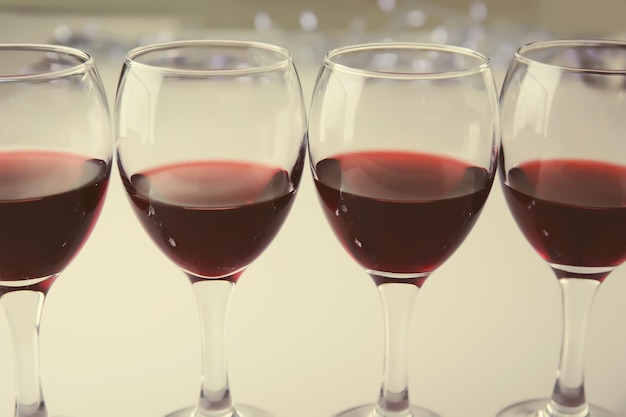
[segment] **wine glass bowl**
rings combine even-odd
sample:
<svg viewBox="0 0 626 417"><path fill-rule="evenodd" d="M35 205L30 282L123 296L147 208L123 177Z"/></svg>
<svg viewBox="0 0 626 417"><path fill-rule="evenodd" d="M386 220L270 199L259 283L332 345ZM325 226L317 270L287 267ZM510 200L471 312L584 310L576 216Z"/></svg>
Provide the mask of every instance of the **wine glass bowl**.
<svg viewBox="0 0 626 417"><path fill-rule="evenodd" d="M89 236L102 209L110 175L113 145L108 107L104 89L93 59L82 51L64 46L25 44L0 44L0 230L0 301L6 313L15 346L16 396L16 417L29 416L46 417L47 411L39 381L38 334L43 303L51 285L79 252Z"/></svg>
<svg viewBox="0 0 626 417"><path fill-rule="evenodd" d="M270 415L265 411L249 406L233 404L228 383L224 341L227 309L234 285L249 265L265 251L281 228L294 202L304 165L306 129L306 119L299 79L290 52L277 46L255 42L190 40L148 45L128 52L119 83L116 104L116 128L119 171L133 211L149 237L165 256L187 276L195 293L201 318L203 347L200 397L197 405L172 412L170 416L229 417L242 413L250 417Z"/></svg>
<svg viewBox="0 0 626 417"><path fill-rule="evenodd" d="M348 253L369 275L379 290L385 314L386 339L383 381L378 402L346 410L341 416L421 417L437 414L410 403L405 362L408 319L418 290L430 275L458 249L478 219L491 188L495 175L499 143L498 112L496 90L488 59L479 53L460 47L411 43L390 42L348 46L328 52L324 58L314 90L309 120L309 154L314 181L323 213L337 238Z"/></svg>
<svg viewBox="0 0 626 417"><path fill-rule="evenodd" d="M500 417L527 416L561 417L566 416L611 416L610 412L587 403L584 387L584 341L587 318L599 285L626 259L626 168L623 157L626 151L626 143L622 138L626 123L623 117L626 107L623 91L626 80L626 43L612 41L564 40L529 44L520 48L509 66L501 94L502 142L500 175L506 202L521 232L540 257L549 265L561 285L564 317L563 340L555 387L551 398L528 401L512 406L501 412Z"/></svg>

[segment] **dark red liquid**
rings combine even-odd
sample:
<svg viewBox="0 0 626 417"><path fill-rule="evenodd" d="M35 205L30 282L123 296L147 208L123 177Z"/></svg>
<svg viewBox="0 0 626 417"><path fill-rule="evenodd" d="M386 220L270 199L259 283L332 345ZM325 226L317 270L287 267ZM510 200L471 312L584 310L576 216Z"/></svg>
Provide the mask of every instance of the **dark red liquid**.
<svg viewBox="0 0 626 417"><path fill-rule="evenodd" d="M347 250L362 267L375 271L408 274L424 274L432 271L440 265L458 248L473 226L486 200L493 181L493 175L483 168L471 167L460 161L427 154L396 152L359 152L344 154L320 161L316 166L316 185L324 211L336 235Z"/></svg>
<svg viewBox="0 0 626 417"><path fill-rule="evenodd" d="M15 281L45 277L61 272L77 253L90 233L101 210L108 183L110 167L105 161L89 159L77 155L49 152L0 152L0 281Z"/></svg>
<svg viewBox="0 0 626 417"><path fill-rule="evenodd" d="M281 227L292 205L295 189L286 171L267 166L225 161L227 162L194 162L160 167L135 175L124 181L134 209L144 228L162 251L183 270L196 276L211 278L225 277L236 280L236 275L261 254L271 242Z"/></svg>
<svg viewBox="0 0 626 417"><path fill-rule="evenodd" d="M537 252L547 261L554 264L585 267L602 267L617 266L624 262L626 254L626 166L584 160L548 160L527 162L510 170L504 188L506 200L517 223L524 235Z"/></svg>

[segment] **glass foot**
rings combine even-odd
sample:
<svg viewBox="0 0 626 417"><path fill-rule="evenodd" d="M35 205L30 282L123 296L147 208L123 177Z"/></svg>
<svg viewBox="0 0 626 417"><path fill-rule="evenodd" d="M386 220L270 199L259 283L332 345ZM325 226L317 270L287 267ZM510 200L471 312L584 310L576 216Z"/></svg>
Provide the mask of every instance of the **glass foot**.
<svg viewBox="0 0 626 417"><path fill-rule="evenodd" d="M228 411L223 413L218 411L214 413L209 413L205 415L204 413L195 413L196 407L194 406L187 407L173 412L166 415L166 417L239 417L274 417L272 414L262 409L247 405L240 405L238 404L232 414Z"/></svg>
<svg viewBox="0 0 626 417"><path fill-rule="evenodd" d="M381 416L375 409L374 403L369 405L363 405L348 409L335 415L334 417L440 417L439 415L429 410L415 406L410 406L410 414L399 413L401 412L395 413L391 412L386 416Z"/></svg>
<svg viewBox="0 0 626 417"><path fill-rule="evenodd" d="M554 414L552 415L545 410L545 406L551 400L547 399L533 399L514 404L505 408L498 413L496 417L556 417L560 416L565 417L616 417L613 413L597 406L589 405L589 414L564 414L560 415Z"/></svg>

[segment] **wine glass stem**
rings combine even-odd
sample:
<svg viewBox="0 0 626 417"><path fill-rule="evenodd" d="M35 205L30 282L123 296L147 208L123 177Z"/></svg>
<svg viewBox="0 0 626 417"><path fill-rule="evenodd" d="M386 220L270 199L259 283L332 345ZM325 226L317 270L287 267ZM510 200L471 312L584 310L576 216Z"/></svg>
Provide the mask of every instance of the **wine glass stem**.
<svg viewBox="0 0 626 417"><path fill-rule="evenodd" d="M39 326L45 294L43 292L28 290L14 290L3 293L0 297L0 301L5 311L14 344L14 361L16 385L16 398L15 417L47 417L47 412L41 388L39 369Z"/></svg>
<svg viewBox="0 0 626 417"><path fill-rule="evenodd" d="M219 417L230 416L235 412L229 391L225 341L226 324L229 304L234 286L233 282L225 280L202 280L194 283L193 288L195 293L200 314L201 330L203 351L202 356L201 390L199 400L194 413L194 417Z"/></svg>
<svg viewBox="0 0 626 417"><path fill-rule="evenodd" d="M587 321L600 282L592 279L564 278L559 280L562 292L563 310L563 336L558 371L553 393L546 410L549 416L587 416L589 410L585 395L584 382L584 350Z"/></svg>
<svg viewBox="0 0 626 417"><path fill-rule="evenodd" d="M417 286L405 283L382 283L378 288L384 310L385 326L385 346L383 380L378 401L376 405L376 414L385 417L397 417L410 416L410 404L408 392L407 357L407 343L408 327L418 290Z"/></svg>

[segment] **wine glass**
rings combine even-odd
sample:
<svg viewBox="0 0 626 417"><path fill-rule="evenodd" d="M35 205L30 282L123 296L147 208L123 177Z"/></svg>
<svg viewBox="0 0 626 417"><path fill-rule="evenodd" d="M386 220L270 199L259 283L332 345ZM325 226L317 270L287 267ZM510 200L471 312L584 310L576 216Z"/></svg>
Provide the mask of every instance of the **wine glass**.
<svg viewBox="0 0 626 417"><path fill-rule="evenodd" d="M498 416L585 417L611 416L608 411L587 404L584 386L584 342L587 318L598 286L626 259L626 167L624 160L626 145L623 136L626 126L626 43L607 41L577 41L561 40L528 44L518 50L507 72L500 100L502 123L501 179L507 204L522 233L541 258L549 265L559 282L562 293L564 325L559 367L551 398L526 401L506 408Z"/></svg>
<svg viewBox="0 0 626 417"><path fill-rule="evenodd" d="M13 338L16 381L16 399L15 416L20 417L47 417L47 411L40 384L38 342L40 321L44 300L52 284L77 254L90 234L102 209L110 174L113 146L109 112L103 86L93 60L88 54L73 48L50 45L20 44L0 44L0 231L0 301L5 311Z"/></svg>
<svg viewBox="0 0 626 417"><path fill-rule="evenodd" d="M146 232L162 252L185 273L191 284L197 300L202 330L202 368L200 396L197 405L170 413L172 417L227 417L242 414L248 417L270 416L268 412L251 406L233 405L228 383L225 349L225 329L228 305L234 285L248 266L271 244L291 209L302 174L305 153L306 119L300 83L290 52L282 48L257 42L190 40L149 45L132 50L127 55L117 92L116 115L117 149L119 170L133 210Z"/></svg>
<svg viewBox="0 0 626 417"><path fill-rule="evenodd" d="M325 56L315 87L309 122L309 153L314 181L323 212L338 240L352 257L370 276L378 289L384 309L386 334L383 379L377 404L354 407L338 415L348 417L409 417L436 416L430 411L410 404L406 360L406 340L410 315L418 290L430 275L451 256L462 243L476 222L490 191L496 171L499 140L497 93L488 58L477 52L459 47L426 44L389 42L349 46L330 51Z"/></svg>

